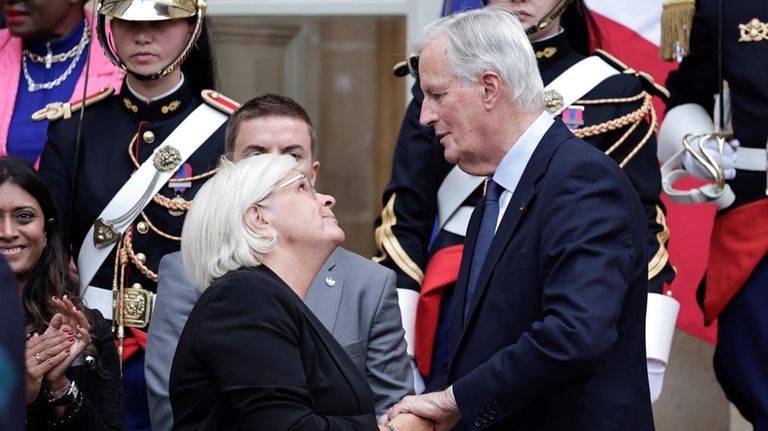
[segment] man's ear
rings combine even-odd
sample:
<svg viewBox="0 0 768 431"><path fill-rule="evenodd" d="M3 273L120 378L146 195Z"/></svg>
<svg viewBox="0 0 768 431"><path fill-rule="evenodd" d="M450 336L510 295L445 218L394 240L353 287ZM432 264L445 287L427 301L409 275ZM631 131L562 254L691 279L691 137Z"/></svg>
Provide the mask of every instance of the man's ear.
<svg viewBox="0 0 768 431"><path fill-rule="evenodd" d="M265 216L264 209L255 204L251 204L245 211L243 215L243 220L247 228L253 232L257 236L261 238L271 238L273 235L273 229L269 221Z"/></svg>
<svg viewBox="0 0 768 431"><path fill-rule="evenodd" d="M311 167L311 172L309 173L310 177L309 179L313 186L315 185L316 181L316 177L319 170L320 165L320 161L313 161Z"/></svg>
<svg viewBox="0 0 768 431"><path fill-rule="evenodd" d="M479 81L482 91L482 97L485 108L489 110L493 108L501 97L502 89L502 81L500 75L493 71L486 71L481 74Z"/></svg>

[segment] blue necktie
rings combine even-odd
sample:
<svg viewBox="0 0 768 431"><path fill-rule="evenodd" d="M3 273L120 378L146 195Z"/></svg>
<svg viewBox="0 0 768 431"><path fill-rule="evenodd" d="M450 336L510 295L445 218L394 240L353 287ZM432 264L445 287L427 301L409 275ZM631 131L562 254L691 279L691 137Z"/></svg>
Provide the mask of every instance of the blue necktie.
<svg viewBox="0 0 768 431"><path fill-rule="evenodd" d="M497 221L499 213L499 198L504 188L489 178L483 203L483 213L472 259L466 295L464 314L464 322L467 319L477 285L479 275L491 244L496 228Z"/></svg>

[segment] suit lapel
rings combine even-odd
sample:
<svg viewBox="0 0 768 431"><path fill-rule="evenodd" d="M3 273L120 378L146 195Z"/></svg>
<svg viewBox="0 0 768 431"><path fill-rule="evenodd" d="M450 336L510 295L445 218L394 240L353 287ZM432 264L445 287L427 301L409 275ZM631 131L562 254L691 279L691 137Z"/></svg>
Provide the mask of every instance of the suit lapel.
<svg viewBox="0 0 768 431"><path fill-rule="evenodd" d="M325 322L321 322L318 315L312 310L305 306L304 310L307 320L311 327L322 342L325 349L330 357L337 366L340 374L346 381L350 388L355 394L354 398L358 406L358 410L362 413L367 413L368 409L366 406L369 401L372 408L373 404L373 393L364 378L345 351L338 342L332 335ZM325 326L321 330L320 325ZM335 323L335 313L333 319Z"/></svg>
<svg viewBox="0 0 768 431"><path fill-rule="evenodd" d="M329 332L333 333L339 310L343 287L344 287L344 274L342 268L337 266L337 251L334 251L325 263L313 282L307 295L306 304Z"/></svg>
<svg viewBox="0 0 768 431"><path fill-rule="evenodd" d="M453 334L460 334L454 347L452 358L454 357L462 341L487 288L492 273L522 218L526 216L526 208L535 196L536 190L535 185L545 172L551 158L555 151L563 141L573 135L560 123L556 120L545 134L537 146L529 161L506 209L498 229L493 239L479 276L476 290L466 322L461 323L466 293L466 286L472 257L482 215L482 201L478 204L469 225L460 271L456 292L464 296L454 300L453 312ZM456 308L456 303L462 304L460 309Z"/></svg>

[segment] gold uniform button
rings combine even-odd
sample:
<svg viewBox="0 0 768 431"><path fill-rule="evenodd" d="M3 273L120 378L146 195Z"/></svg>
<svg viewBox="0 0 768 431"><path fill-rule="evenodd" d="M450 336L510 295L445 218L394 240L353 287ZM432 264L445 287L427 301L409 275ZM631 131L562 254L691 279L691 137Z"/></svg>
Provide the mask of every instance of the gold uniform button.
<svg viewBox="0 0 768 431"><path fill-rule="evenodd" d="M148 231L148 227L147 223L146 223L142 221L142 222L137 223L136 227L138 232L141 234L146 234Z"/></svg>
<svg viewBox="0 0 768 431"><path fill-rule="evenodd" d="M137 260L142 264L145 264L147 259L145 254L143 253L137 253L136 256Z"/></svg>
<svg viewBox="0 0 768 431"><path fill-rule="evenodd" d="M155 140L155 134L151 131L148 130L143 133L142 138L144 142L148 144L152 144Z"/></svg>
<svg viewBox="0 0 768 431"><path fill-rule="evenodd" d="M131 288L138 289L142 289L142 285L141 284L137 282L138 283L133 283L131 287Z"/></svg>

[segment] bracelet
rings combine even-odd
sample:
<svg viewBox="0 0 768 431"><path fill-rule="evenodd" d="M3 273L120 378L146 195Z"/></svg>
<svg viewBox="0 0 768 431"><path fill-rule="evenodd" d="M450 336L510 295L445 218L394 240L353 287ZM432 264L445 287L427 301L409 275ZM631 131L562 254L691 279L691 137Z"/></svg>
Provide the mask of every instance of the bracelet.
<svg viewBox="0 0 768 431"><path fill-rule="evenodd" d="M58 390L52 392L48 390L46 390L46 395L49 400L58 398L62 395L67 391L68 391L72 382L71 381L67 379L67 384L62 388Z"/></svg>
<svg viewBox="0 0 768 431"><path fill-rule="evenodd" d="M400 431L397 427L391 424L387 424L386 427L387 427L387 431Z"/></svg>
<svg viewBox="0 0 768 431"><path fill-rule="evenodd" d="M63 392L59 391L58 390L56 394L50 395L46 403L50 406L60 406L72 404L77 398L79 394L79 391L76 384L74 380L70 380L70 383L64 388Z"/></svg>

